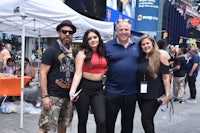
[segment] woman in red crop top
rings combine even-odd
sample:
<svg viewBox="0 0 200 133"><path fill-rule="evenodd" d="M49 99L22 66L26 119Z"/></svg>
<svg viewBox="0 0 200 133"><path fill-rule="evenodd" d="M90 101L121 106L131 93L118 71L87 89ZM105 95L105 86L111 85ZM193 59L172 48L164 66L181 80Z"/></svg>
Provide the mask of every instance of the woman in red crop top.
<svg viewBox="0 0 200 133"><path fill-rule="evenodd" d="M81 49L78 53L75 60L75 73L73 79L72 85L70 91L70 99L71 101L75 101L76 106L78 115L78 133L86 133L86 123L87 123L89 107L91 106L91 107L93 111L97 128L96 132L99 133L105 133L106 131L106 127L105 122L106 118L105 113L105 103L103 85L102 80L106 70L107 62L105 58L104 51L104 45L100 35L99 32L94 29L91 29L86 31L83 37L83 42L81 48ZM79 90L82 89L78 99L75 96L75 92Z"/></svg>

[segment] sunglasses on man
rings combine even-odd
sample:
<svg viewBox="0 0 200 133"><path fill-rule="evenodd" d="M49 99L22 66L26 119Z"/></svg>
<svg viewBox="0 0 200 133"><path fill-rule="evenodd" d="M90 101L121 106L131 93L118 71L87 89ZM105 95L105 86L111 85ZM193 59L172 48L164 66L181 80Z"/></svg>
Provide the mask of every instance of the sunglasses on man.
<svg viewBox="0 0 200 133"><path fill-rule="evenodd" d="M69 33L68 34L72 35L74 32L69 30L61 30L61 33L65 34Z"/></svg>

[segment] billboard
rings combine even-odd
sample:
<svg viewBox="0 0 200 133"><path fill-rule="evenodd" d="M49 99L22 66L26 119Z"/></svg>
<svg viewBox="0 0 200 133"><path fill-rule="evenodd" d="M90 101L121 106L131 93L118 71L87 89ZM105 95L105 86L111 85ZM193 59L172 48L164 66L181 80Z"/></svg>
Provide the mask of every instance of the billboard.
<svg viewBox="0 0 200 133"><path fill-rule="evenodd" d="M135 30L138 31L143 32L147 32L153 34L155 36L156 36L156 32L158 28L157 29L158 25L158 21L159 5L159 0L137 0L136 5L136 11L135 26Z"/></svg>
<svg viewBox="0 0 200 133"><path fill-rule="evenodd" d="M130 19L132 22L132 30L134 30L135 23L134 25L135 17L135 12L136 0L107 0L106 5L107 7L106 12L106 16L105 21L114 22L118 21L116 20L121 18L124 19Z"/></svg>
<svg viewBox="0 0 200 133"><path fill-rule="evenodd" d="M94 19L98 19L102 20L105 19L106 13L106 0L63 0L65 4L66 4L73 9L81 14Z"/></svg>
<svg viewBox="0 0 200 133"><path fill-rule="evenodd" d="M122 13L115 10L109 7L107 7L107 13L105 21L111 22L115 22L119 19L130 19L132 23L132 28L130 29L134 30L134 19L131 18L123 14Z"/></svg>
<svg viewBox="0 0 200 133"><path fill-rule="evenodd" d="M106 6L111 8L117 11L122 13L122 14L131 18L135 18L135 12L136 0L107 0Z"/></svg>

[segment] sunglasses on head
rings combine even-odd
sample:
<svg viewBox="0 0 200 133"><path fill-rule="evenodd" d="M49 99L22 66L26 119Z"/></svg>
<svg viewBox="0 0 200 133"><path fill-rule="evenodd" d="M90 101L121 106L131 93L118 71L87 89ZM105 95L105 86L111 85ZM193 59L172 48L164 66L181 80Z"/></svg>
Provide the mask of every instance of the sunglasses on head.
<svg viewBox="0 0 200 133"><path fill-rule="evenodd" d="M117 24L121 22L129 22L127 23L131 24L131 20L127 19L118 19L117 22Z"/></svg>
<svg viewBox="0 0 200 133"><path fill-rule="evenodd" d="M67 33L71 35L72 34L75 32L67 30L62 30L60 31L64 34L68 34Z"/></svg>

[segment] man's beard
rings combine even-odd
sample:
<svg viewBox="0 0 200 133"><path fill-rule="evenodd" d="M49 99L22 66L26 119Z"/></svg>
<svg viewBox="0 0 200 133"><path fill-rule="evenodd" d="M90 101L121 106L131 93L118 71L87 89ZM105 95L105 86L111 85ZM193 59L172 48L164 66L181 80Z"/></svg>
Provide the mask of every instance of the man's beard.
<svg viewBox="0 0 200 133"><path fill-rule="evenodd" d="M72 41L72 39L68 37L64 37L66 38L60 38L61 41L64 46L65 46L69 45Z"/></svg>

